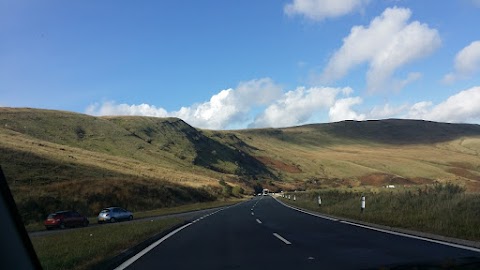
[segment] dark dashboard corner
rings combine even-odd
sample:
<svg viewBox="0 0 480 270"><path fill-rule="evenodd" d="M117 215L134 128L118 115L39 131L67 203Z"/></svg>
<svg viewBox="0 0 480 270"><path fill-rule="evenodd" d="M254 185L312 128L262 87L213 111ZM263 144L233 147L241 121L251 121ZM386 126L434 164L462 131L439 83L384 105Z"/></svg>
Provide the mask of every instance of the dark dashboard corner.
<svg viewBox="0 0 480 270"><path fill-rule="evenodd" d="M0 167L0 190L1 194L0 207L0 220L2 220L2 224L0 232L2 244L1 245L1 252L0 269L42 269L38 259L18 211L1 166Z"/></svg>

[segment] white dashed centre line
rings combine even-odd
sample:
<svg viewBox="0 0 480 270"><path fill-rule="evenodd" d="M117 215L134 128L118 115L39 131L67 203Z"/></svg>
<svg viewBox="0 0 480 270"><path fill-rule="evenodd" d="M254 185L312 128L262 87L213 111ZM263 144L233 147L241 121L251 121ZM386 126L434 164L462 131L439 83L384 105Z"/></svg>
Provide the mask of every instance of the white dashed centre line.
<svg viewBox="0 0 480 270"><path fill-rule="evenodd" d="M262 224L262 222L258 219L256 219L257 223Z"/></svg>
<svg viewBox="0 0 480 270"><path fill-rule="evenodd" d="M288 245L291 245L291 242L290 242L278 234L277 233L273 233L273 235L283 242Z"/></svg>

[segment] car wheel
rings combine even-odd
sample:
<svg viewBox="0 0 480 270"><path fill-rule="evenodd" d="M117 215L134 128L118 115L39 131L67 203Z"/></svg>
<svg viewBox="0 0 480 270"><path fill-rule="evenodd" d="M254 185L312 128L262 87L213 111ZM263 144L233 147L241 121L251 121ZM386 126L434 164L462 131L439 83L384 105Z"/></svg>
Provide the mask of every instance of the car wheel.
<svg viewBox="0 0 480 270"><path fill-rule="evenodd" d="M64 223L62 223L59 225L60 229L65 229L65 227L66 227Z"/></svg>
<svg viewBox="0 0 480 270"><path fill-rule="evenodd" d="M87 227L89 225L89 221L88 220L84 220L83 225L82 223L83 227Z"/></svg>
<svg viewBox="0 0 480 270"><path fill-rule="evenodd" d="M111 224L112 223L116 222L116 219L112 217L110 220Z"/></svg>
<svg viewBox="0 0 480 270"><path fill-rule="evenodd" d="M131 214L128 219L129 220L133 220L133 216Z"/></svg>

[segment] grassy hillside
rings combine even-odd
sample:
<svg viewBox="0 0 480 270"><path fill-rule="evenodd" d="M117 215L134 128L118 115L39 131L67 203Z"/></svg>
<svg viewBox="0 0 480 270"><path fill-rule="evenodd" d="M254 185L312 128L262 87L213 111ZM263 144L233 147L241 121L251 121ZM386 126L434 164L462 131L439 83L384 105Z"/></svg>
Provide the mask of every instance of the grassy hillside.
<svg viewBox="0 0 480 270"><path fill-rule="evenodd" d="M274 167L282 179L297 180L303 181L303 188L372 186L377 187L389 184L404 185L420 185L438 182L455 182L465 187L470 191L480 191L480 126L468 124L452 124L413 120L390 119L377 121L346 121L335 123L310 125L281 129L261 129L237 131L240 138L257 149L268 149L268 151L257 151L257 155L261 155L261 160L270 167Z"/></svg>
<svg viewBox="0 0 480 270"><path fill-rule="evenodd" d="M272 176L268 170L256 159L251 156L246 152L232 146L223 144L213 138L205 136L203 132L192 127L180 119L172 118L130 117L108 117L106 118L152 146L158 152L168 153L178 160L179 159L191 164L200 166L217 172L229 174L236 174L253 179L259 176Z"/></svg>
<svg viewBox="0 0 480 270"><path fill-rule="evenodd" d="M106 205L121 204L134 210L145 210L240 195L242 190L249 193L266 186L272 190L287 189L314 189L326 187L355 187L378 188L390 184L399 186L426 185L438 182L454 182L466 188L470 192L480 192L480 125L438 123L423 121L390 119L378 121L347 121L335 123L310 125L280 129L259 129L228 131L197 130L180 119L145 117L95 117L76 113L47 110L0 108L0 164L4 170L16 200L26 220L38 220L48 212L63 208L77 208L91 215Z"/></svg>

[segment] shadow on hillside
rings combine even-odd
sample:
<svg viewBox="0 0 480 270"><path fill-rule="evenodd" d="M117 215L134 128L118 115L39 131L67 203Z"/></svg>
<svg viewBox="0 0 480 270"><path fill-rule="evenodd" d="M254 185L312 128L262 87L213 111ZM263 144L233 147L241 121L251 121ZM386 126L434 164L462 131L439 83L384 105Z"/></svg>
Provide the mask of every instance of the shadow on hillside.
<svg viewBox="0 0 480 270"><path fill-rule="evenodd" d="M480 126L472 124L462 124L442 123L420 120L386 119L388 120L352 121L346 121L330 124L332 135L355 139L355 138L379 142L389 144L429 144L449 141L469 136L480 136Z"/></svg>

